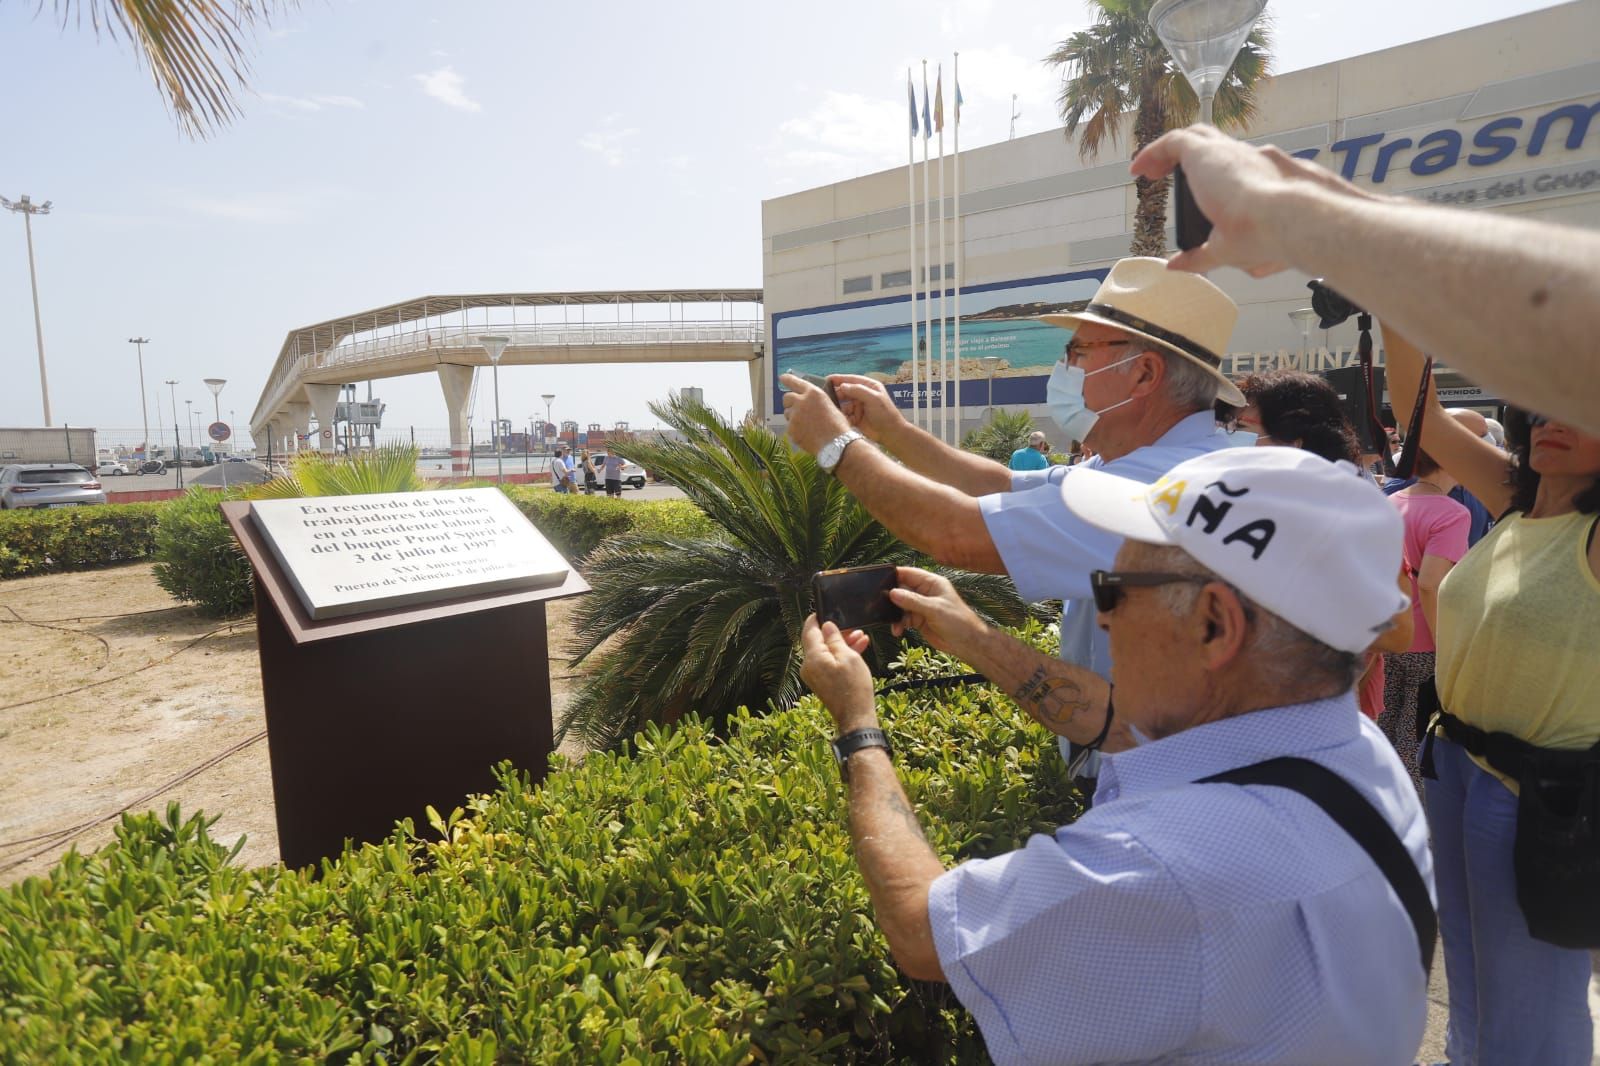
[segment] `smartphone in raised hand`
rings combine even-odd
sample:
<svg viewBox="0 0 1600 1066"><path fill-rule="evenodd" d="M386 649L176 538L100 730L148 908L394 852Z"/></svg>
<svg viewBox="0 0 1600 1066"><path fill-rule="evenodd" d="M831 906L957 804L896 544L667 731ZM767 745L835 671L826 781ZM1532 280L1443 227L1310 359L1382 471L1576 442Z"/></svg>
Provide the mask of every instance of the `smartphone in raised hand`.
<svg viewBox="0 0 1600 1066"><path fill-rule="evenodd" d="M889 591L898 587L897 567L891 563L839 569L818 572L813 579L814 606L819 622L832 621L842 630L859 629L872 625L896 623L902 619L903 611L889 598Z"/></svg>

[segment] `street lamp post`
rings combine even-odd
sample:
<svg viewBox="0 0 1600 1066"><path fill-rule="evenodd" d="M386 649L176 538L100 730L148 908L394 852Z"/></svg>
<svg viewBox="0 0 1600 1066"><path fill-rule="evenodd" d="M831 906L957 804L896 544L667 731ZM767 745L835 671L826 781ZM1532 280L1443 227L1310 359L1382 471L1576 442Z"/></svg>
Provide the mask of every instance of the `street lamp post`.
<svg viewBox="0 0 1600 1066"><path fill-rule="evenodd" d="M992 385L994 373L1001 361L999 357L993 355L980 357L980 364L987 374L988 380L986 401L987 415L991 423L993 418L992 395Z"/></svg>
<svg viewBox="0 0 1600 1066"><path fill-rule="evenodd" d="M142 345L149 342L149 338L139 337L127 339L129 343L136 345L139 373L141 404L141 410L143 422L143 439L141 450L144 457L148 459L148 419L142 363Z"/></svg>
<svg viewBox="0 0 1600 1066"><path fill-rule="evenodd" d="M1194 90L1200 102L1200 122L1213 124L1213 101L1268 0L1157 0L1147 17L1150 25Z"/></svg>
<svg viewBox="0 0 1600 1066"><path fill-rule="evenodd" d="M190 430L190 440L192 449L197 448L195 437L194 422L193 401L189 399L185 399L187 428Z"/></svg>
<svg viewBox="0 0 1600 1066"><path fill-rule="evenodd" d="M499 405L498 384L498 366L506 346L511 342L509 337L497 335L486 335L477 337L480 344L484 347L493 366L493 381L495 420L492 434L494 441L497 464L497 484L503 484L503 459L501 437L502 428Z"/></svg>
<svg viewBox="0 0 1600 1066"><path fill-rule="evenodd" d="M1294 310L1287 313L1290 320L1300 327L1302 338L1302 342L1298 369L1307 370L1307 358L1309 342L1309 332L1312 322L1317 321L1320 317L1317 311L1309 307Z"/></svg>
<svg viewBox="0 0 1600 1066"><path fill-rule="evenodd" d="M33 246L31 236L31 216L49 214L53 202L47 201L41 204L34 204L27 194L22 194L18 201L12 201L0 195L0 206L15 213L21 213L24 217L37 345L44 424L47 428L52 425L38 296Z"/></svg>
<svg viewBox="0 0 1600 1066"><path fill-rule="evenodd" d="M214 422L220 423L220 393L226 383L226 379L216 378L202 379L214 396ZM226 461L223 461L222 478L224 488L227 489L227 478L228 474Z"/></svg>
<svg viewBox="0 0 1600 1066"><path fill-rule="evenodd" d="M174 466L176 473L176 483L178 488L182 489L182 471L181 438L176 417L176 409L175 386L179 382L175 379L168 379L163 382L169 385L172 406L174 411L174 445L173 454L175 459Z"/></svg>
<svg viewBox="0 0 1600 1066"><path fill-rule="evenodd" d="M546 426L553 426L551 419L551 405L556 394L542 394L542 398L546 404L547 410L547 415L545 423Z"/></svg>

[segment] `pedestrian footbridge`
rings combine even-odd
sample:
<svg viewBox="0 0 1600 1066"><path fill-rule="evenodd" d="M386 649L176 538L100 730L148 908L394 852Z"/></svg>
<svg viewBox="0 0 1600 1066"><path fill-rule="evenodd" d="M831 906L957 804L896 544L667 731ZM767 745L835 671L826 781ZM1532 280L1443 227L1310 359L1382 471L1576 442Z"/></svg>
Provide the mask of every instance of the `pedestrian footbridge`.
<svg viewBox="0 0 1600 1066"><path fill-rule="evenodd" d="M467 422L474 368L491 364L482 336L508 337L501 365L556 365L646 362L747 362L754 406L760 406L764 325L761 289L709 289L605 292L521 293L429 296L356 313L289 332L250 420L253 437L279 455L289 451L318 424L317 445L325 451L334 449L333 422L342 385L426 372L438 374L448 410L453 463L464 471L469 445Z"/></svg>

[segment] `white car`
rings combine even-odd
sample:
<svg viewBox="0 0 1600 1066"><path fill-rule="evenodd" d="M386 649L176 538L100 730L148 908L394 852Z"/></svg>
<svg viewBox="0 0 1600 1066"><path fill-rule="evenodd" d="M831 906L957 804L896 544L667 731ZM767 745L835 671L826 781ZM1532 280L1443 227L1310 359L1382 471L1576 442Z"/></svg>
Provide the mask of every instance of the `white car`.
<svg viewBox="0 0 1600 1066"><path fill-rule="evenodd" d="M98 463L95 469L96 475L101 477L110 476L124 476L129 474L129 468L122 462L109 460Z"/></svg>
<svg viewBox="0 0 1600 1066"><path fill-rule="evenodd" d="M642 490L646 483L646 473L643 467L631 462L624 460L620 473L622 484L637 490ZM591 461L599 468L603 470L605 453L591 453Z"/></svg>

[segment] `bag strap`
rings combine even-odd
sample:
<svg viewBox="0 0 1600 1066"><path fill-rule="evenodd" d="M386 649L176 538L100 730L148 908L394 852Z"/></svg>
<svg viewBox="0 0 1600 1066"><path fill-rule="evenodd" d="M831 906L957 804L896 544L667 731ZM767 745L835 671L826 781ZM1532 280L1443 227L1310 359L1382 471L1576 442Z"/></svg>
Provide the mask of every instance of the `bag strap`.
<svg viewBox="0 0 1600 1066"><path fill-rule="evenodd" d="M1393 888L1414 926L1424 973L1431 974L1438 921L1425 882L1397 833L1369 802L1344 778L1314 761L1294 757L1279 757L1203 778L1198 783L1260 784L1291 789L1313 802L1366 851Z"/></svg>

